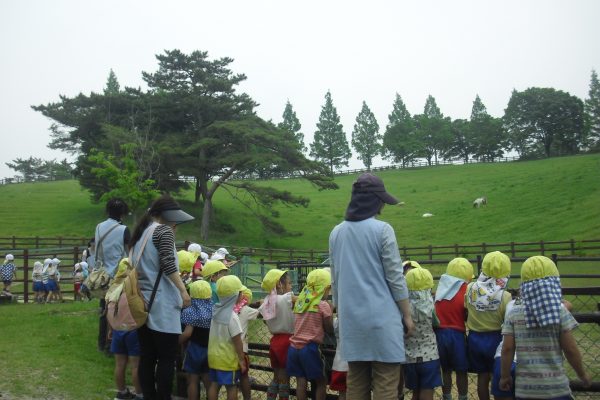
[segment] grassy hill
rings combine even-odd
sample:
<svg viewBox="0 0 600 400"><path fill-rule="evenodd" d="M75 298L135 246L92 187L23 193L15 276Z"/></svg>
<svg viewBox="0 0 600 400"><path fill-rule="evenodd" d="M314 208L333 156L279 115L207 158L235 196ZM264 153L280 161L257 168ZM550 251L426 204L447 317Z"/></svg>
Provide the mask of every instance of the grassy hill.
<svg viewBox="0 0 600 400"><path fill-rule="evenodd" d="M405 206L386 206L381 218L393 224L399 243L409 245L544 240L587 239L600 237L600 154L523 162L463 165L387 171L378 173L383 179L389 192L405 202ZM279 220L292 234L285 236L275 236L264 231L256 219L225 191L219 190L216 195L215 225L209 242L243 246L287 248L326 249L329 232L343 217L355 176L336 177L340 190L320 192L303 180L287 180L265 181L264 185L270 185L309 197L311 202L308 208L278 206ZM104 217L103 204L91 204L88 192L80 188L76 180L46 183L11 184L0 187L0 236L92 236L95 224ZM192 223L182 225L177 234L178 240L199 240L199 219ZM192 203L193 193L189 191L178 195L185 209L198 217L201 213L200 208ZM472 209L472 201L478 196L488 196L488 207ZM421 218L427 212L434 214L433 218ZM132 217L124 222L132 226Z"/></svg>

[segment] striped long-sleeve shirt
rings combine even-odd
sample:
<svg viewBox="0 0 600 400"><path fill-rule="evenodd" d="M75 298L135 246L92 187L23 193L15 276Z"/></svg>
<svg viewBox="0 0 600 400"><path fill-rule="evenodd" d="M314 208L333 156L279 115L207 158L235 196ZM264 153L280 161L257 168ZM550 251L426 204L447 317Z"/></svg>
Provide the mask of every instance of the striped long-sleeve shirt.
<svg viewBox="0 0 600 400"><path fill-rule="evenodd" d="M175 237L172 228L167 225L160 225L153 231L152 240L159 253L159 263L164 275L169 275L177 271L174 249L175 245Z"/></svg>

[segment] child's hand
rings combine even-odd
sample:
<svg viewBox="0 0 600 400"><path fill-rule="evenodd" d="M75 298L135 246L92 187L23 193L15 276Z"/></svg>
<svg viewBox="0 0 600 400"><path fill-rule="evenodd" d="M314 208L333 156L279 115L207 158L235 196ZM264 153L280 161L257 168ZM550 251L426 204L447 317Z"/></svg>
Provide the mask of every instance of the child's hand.
<svg viewBox="0 0 600 400"><path fill-rule="evenodd" d="M415 326L411 316L404 316L403 321L405 334L404 335L405 338L413 336L415 332Z"/></svg>
<svg viewBox="0 0 600 400"><path fill-rule="evenodd" d="M512 385L513 385L512 378L510 375L507 377L501 377L499 381L499 386L500 390L505 391L511 391Z"/></svg>
<svg viewBox="0 0 600 400"><path fill-rule="evenodd" d="M248 369L248 365L247 365L245 357L239 359L239 363L241 372L241 374L245 374L246 373Z"/></svg>
<svg viewBox="0 0 600 400"><path fill-rule="evenodd" d="M583 376L579 376L579 379L581 379L583 387L586 388L590 387L592 382L591 379L590 375L586 372L585 371Z"/></svg>

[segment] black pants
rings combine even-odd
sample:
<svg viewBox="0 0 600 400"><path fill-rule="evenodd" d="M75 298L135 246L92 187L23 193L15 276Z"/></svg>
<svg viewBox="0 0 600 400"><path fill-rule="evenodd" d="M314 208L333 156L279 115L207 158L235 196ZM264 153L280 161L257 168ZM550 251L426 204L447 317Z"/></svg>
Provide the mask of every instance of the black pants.
<svg viewBox="0 0 600 400"><path fill-rule="evenodd" d="M178 334L166 333L155 331L144 325L138 331L138 335L140 346L139 378L145 400L170 400L175 372L176 360L178 348Z"/></svg>

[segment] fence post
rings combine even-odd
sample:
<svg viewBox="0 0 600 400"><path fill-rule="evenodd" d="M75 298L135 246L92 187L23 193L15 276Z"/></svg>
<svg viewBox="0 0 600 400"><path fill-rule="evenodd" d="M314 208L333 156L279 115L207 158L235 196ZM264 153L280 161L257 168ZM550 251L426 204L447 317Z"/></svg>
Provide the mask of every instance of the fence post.
<svg viewBox="0 0 600 400"><path fill-rule="evenodd" d="M36 248L39 248L40 244L39 245L40 240L39 236L36 236Z"/></svg>
<svg viewBox="0 0 600 400"><path fill-rule="evenodd" d="M429 245L429 260L432 260L433 253L432 252L432 245Z"/></svg>
<svg viewBox="0 0 600 400"><path fill-rule="evenodd" d="M516 257L515 252L515 243L513 242L511 242L511 252L512 258L515 258Z"/></svg>
<svg viewBox="0 0 600 400"><path fill-rule="evenodd" d="M29 258L28 249L24 249L23 252L23 283L24 303L26 304L28 303L29 295L29 269L28 264Z"/></svg>
<svg viewBox="0 0 600 400"><path fill-rule="evenodd" d="M571 255L575 256L575 243L574 239L571 239L570 242L571 251Z"/></svg>
<svg viewBox="0 0 600 400"><path fill-rule="evenodd" d="M545 255L545 251L544 242L545 241L541 240L540 243L541 254L544 255Z"/></svg>
<svg viewBox="0 0 600 400"><path fill-rule="evenodd" d="M314 249L311 249L310 252L310 260L313 261L314 261Z"/></svg>
<svg viewBox="0 0 600 400"><path fill-rule="evenodd" d="M455 249L455 257L458 257L459 256L458 249L458 244L456 244L454 245Z"/></svg>
<svg viewBox="0 0 600 400"><path fill-rule="evenodd" d="M554 262L558 269L558 257L556 253L553 253L551 256L552 261Z"/></svg>
<svg viewBox="0 0 600 400"><path fill-rule="evenodd" d="M482 264L482 259L481 255L477 255L477 265L478 275L481 274Z"/></svg>
<svg viewBox="0 0 600 400"><path fill-rule="evenodd" d="M12 248L15 249L16 247L16 239L14 235L12 237Z"/></svg>
<svg viewBox="0 0 600 400"><path fill-rule="evenodd" d="M486 244L484 241L482 244L482 251L483 253L487 253L487 249Z"/></svg>
<svg viewBox="0 0 600 400"><path fill-rule="evenodd" d="M73 253L74 259L74 264L78 263L79 261L79 247L77 246L75 247L74 248L74 255Z"/></svg>

